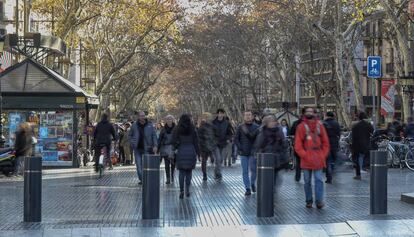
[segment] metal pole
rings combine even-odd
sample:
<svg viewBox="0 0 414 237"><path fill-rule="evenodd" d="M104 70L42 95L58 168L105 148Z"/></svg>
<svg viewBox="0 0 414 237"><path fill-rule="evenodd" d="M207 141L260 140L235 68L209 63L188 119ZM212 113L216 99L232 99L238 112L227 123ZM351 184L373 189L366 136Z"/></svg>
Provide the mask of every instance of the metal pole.
<svg viewBox="0 0 414 237"><path fill-rule="evenodd" d="M24 181L24 222L41 222L41 204L42 182L42 157L25 157L24 164L25 162Z"/></svg>
<svg viewBox="0 0 414 237"><path fill-rule="evenodd" d="M16 31L16 35L19 35L19 0L16 0L15 15L15 21L16 27L15 25Z"/></svg>
<svg viewBox="0 0 414 237"><path fill-rule="evenodd" d="M147 154L143 156L143 177L142 208L142 219L159 219L160 207L160 155L151 155Z"/></svg>
<svg viewBox="0 0 414 237"><path fill-rule="evenodd" d="M372 81L372 107L373 105L372 114L372 119L374 128L376 128L376 123L377 125L376 118L376 114L375 97L376 97L375 90L376 85L375 84L375 79L371 79ZM375 56L375 39L373 35L372 42L372 56Z"/></svg>
<svg viewBox="0 0 414 237"><path fill-rule="evenodd" d="M387 158L387 154L385 151L381 151L371 150L370 153L371 160L370 165L371 163L370 182L370 214L387 214Z"/></svg>
<svg viewBox="0 0 414 237"><path fill-rule="evenodd" d="M257 159L257 182L258 186L257 193L257 217L274 217L274 190L273 192L274 184L274 174L275 176L274 169L275 166L274 161L274 154L266 153L256 153Z"/></svg>

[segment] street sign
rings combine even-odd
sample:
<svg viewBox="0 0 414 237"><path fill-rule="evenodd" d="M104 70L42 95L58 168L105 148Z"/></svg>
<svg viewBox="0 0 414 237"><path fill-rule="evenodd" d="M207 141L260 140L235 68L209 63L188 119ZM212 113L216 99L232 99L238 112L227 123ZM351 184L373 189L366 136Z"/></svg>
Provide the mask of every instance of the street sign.
<svg viewBox="0 0 414 237"><path fill-rule="evenodd" d="M382 74L382 65L381 61L382 61L380 56L369 56L367 62L368 62L367 69L367 77L370 78L381 78Z"/></svg>

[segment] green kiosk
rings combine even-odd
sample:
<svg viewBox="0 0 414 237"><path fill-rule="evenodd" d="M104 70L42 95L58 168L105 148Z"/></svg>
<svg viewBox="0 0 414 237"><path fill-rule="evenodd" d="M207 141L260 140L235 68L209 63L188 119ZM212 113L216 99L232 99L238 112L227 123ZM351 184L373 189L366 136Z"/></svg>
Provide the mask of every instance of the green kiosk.
<svg viewBox="0 0 414 237"><path fill-rule="evenodd" d="M76 159L78 150L77 145L78 136L84 133L89 122L88 115L91 108L97 107L98 101L96 96L89 94L54 71L40 64L32 59L28 58L23 61L8 68L0 74L0 91L2 100L0 110L3 123L3 134L5 138L5 146L13 146L15 137L14 135L20 123L25 122L29 122L32 126L34 137L37 142L35 145L35 153L41 155L43 160L43 166L50 167L78 167L80 162Z"/></svg>

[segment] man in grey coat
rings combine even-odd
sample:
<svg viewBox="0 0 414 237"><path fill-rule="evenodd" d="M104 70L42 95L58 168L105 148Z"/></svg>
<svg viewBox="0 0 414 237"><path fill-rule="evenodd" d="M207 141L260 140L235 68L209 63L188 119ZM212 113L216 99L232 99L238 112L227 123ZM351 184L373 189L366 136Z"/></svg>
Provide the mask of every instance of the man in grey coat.
<svg viewBox="0 0 414 237"><path fill-rule="evenodd" d="M131 126L129 136L131 145L133 149L139 182L139 184L142 184L142 156L145 154L153 154L157 153L157 137L155 128L152 123L147 120L145 112L139 111L134 114L137 116L137 121L133 123L132 128Z"/></svg>

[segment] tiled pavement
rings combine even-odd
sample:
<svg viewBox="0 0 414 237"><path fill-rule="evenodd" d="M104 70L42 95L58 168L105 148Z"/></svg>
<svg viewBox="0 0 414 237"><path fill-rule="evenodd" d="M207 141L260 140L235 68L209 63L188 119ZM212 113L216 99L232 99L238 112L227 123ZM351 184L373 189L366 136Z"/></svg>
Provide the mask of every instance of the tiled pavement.
<svg viewBox="0 0 414 237"><path fill-rule="evenodd" d="M57 233L64 233L58 236L105 236L110 231L120 234L110 236L137 236L133 233L152 231L151 236L201 236L201 232L209 236L217 236L217 230L229 231L244 236L261 236L265 233L289 233L289 236L309 236L314 234L322 236L331 235L356 234L363 236L372 233L382 233L376 236L400 233L407 236L413 236L414 221L408 220L414 217L414 206L400 201L401 192L414 192L414 173L407 170L390 170L388 185L389 196L388 205L388 216L369 216L369 175L365 174L362 181L353 180L351 170L342 167L337 174L333 185L326 185L326 208L322 210L304 208L304 199L303 184L294 182L292 172L281 172L283 182L277 188L275 200L275 218L256 218L256 196L244 197L244 190L241 178L240 165L224 169L224 180L218 183L211 179L206 183L202 182L199 168L195 169L191 198L178 200L178 184L166 185L161 180L161 219L152 221L141 221L141 188L137 183L134 167L122 167L110 172L106 172L104 178L98 180L91 170L80 169L67 171L48 171L44 173L43 188L43 222L39 224L25 224L21 222L22 216L23 184L21 180L0 179L0 236L22 236L26 233L31 236L57 236ZM190 231L194 231L198 235L191 235ZM385 229L378 227L390 227ZM340 223L335 225L329 223Z"/></svg>

